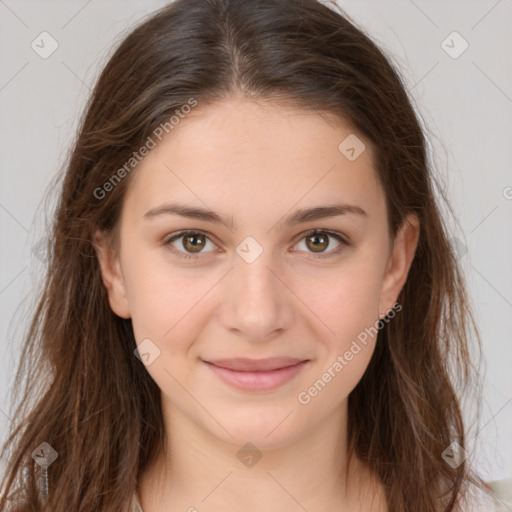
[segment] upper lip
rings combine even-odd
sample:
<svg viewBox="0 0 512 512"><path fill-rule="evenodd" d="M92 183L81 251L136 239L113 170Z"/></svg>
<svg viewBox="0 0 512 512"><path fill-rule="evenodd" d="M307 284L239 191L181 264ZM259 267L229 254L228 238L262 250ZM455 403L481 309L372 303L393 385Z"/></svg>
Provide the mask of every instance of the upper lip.
<svg viewBox="0 0 512 512"><path fill-rule="evenodd" d="M222 368L241 371L268 371L280 369L292 366L307 360L289 357L273 357L275 358L259 359L237 358L206 361L206 362Z"/></svg>

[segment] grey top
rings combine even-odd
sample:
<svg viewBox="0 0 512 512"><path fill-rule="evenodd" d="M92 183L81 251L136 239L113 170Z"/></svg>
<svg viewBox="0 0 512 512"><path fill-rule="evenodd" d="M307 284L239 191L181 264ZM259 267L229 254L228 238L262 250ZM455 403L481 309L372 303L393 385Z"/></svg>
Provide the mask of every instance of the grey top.
<svg viewBox="0 0 512 512"><path fill-rule="evenodd" d="M508 479L504 480L490 482L493 493L493 501L492 503L488 501L479 505L474 512L508 512L512 510L512 479ZM144 512L138 498L137 492L134 492L132 500L130 512Z"/></svg>
<svg viewBox="0 0 512 512"><path fill-rule="evenodd" d="M143 512L143 510L140 504L138 497L137 492L134 492L132 499L131 507L130 512Z"/></svg>

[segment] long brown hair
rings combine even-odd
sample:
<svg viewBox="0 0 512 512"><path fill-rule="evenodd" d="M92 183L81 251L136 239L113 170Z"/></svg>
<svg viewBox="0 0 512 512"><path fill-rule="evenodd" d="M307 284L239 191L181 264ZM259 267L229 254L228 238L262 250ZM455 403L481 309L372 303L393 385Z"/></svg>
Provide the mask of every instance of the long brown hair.
<svg viewBox="0 0 512 512"><path fill-rule="evenodd" d="M164 432L159 388L134 354L136 345L130 320L119 318L110 309L93 243L94 230L101 229L116 240L122 201L135 169L112 185L112 177L160 125L193 98L202 106L241 93L253 99L293 103L316 112L335 114L348 121L375 146L376 170L386 196L390 236L394 236L408 212L416 212L422 225L417 252L398 300L404 311L381 329L373 357L364 376L349 397L349 448L372 468L384 484L390 511L432 512L457 510L471 482L484 486L465 460L453 469L441 454L453 441L466 448L466 434L458 393L472 382L474 370L469 358L469 339L480 342L461 273L434 192L447 201L434 176L427 154L425 134L398 73L376 45L337 8L312 0L177 0L145 20L120 43L102 72L93 91L67 163L48 247L49 261L43 289L25 340L16 379L19 402L3 453L10 452L0 509L15 501L15 511L40 510L90 512L127 510L139 475L162 448ZM48 467L49 495L43 497L38 485L42 470L31 454L45 441L59 454L57 460Z"/></svg>

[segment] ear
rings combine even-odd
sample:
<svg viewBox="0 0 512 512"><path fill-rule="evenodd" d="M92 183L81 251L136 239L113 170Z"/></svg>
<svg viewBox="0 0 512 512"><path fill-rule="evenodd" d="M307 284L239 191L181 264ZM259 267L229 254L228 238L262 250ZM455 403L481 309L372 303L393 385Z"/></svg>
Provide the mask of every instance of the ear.
<svg viewBox="0 0 512 512"><path fill-rule="evenodd" d="M103 283L108 293L110 306L114 313L123 318L130 318L129 302L127 297L125 281L121 269L118 254L112 246L110 241L101 231L97 230L94 236L94 247L99 261L102 278Z"/></svg>
<svg viewBox="0 0 512 512"><path fill-rule="evenodd" d="M408 273L416 252L420 230L420 224L416 214L412 213L407 216L395 237L383 283L380 300L379 310L382 316L386 315L396 302L399 295L407 279Z"/></svg>

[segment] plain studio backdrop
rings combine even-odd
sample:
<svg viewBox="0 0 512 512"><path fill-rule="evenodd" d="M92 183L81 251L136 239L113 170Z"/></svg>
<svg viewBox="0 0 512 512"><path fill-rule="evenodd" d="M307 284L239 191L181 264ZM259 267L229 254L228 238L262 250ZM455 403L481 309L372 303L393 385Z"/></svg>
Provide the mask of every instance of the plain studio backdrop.
<svg viewBox="0 0 512 512"><path fill-rule="evenodd" d="M338 5L389 54L402 75L428 130L437 176L454 208L459 225L449 224L450 234L466 276L487 362L484 378L484 401L480 426L470 428L470 441L478 432L479 443L468 453L484 477L491 480L512 478L512 274L512 228L512 0L448 1L405 0L385 1L350 0ZM0 440L4 440L9 426L11 386L20 352L21 336L29 319L27 310L34 301L34 291L44 271L44 240L48 221L42 200L51 178L61 171L66 153L72 141L83 105L112 47L140 19L168 2L112 0L46 1L0 0L0 214L2 262L0 271Z"/></svg>

